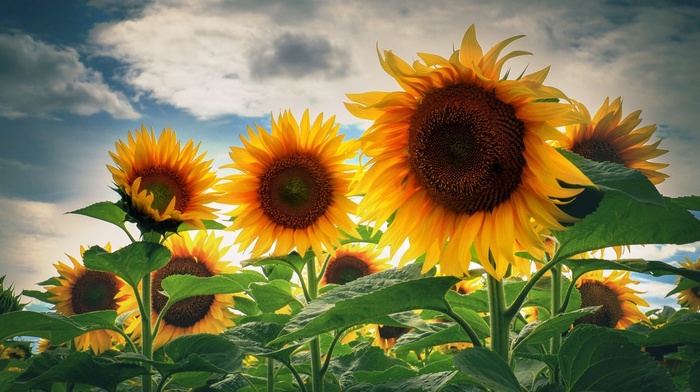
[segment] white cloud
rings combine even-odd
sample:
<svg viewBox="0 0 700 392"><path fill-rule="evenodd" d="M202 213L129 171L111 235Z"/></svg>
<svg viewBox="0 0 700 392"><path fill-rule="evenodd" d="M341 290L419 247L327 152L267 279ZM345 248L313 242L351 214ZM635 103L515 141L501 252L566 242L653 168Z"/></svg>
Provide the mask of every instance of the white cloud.
<svg viewBox="0 0 700 392"><path fill-rule="evenodd" d="M113 91L103 80L100 73L84 66L75 50L71 48L60 48L31 38L25 35L0 35L0 88L0 117L13 119L31 116L54 118L51 113L62 110L81 115L89 115L104 111L116 118L134 119L140 117L122 93Z"/></svg>
<svg viewBox="0 0 700 392"><path fill-rule="evenodd" d="M676 245L672 244L664 245L635 245L631 247L630 252L626 252L623 256L625 258L642 258L647 260L670 261L668 260L679 261L683 260L683 256L678 253L689 253L697 251L700 247L700 242L696 242L694 243Z"/></svg>

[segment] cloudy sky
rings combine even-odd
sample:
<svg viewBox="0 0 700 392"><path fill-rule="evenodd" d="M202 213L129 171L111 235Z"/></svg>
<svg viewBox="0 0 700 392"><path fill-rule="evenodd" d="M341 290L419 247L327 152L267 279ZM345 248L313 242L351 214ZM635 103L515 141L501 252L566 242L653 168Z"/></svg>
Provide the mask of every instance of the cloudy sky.
<svg viewBox="0 0 700 392"><path fill-rule="evenodd" d="M79 253L79 245L126 244L123 233L85 217L64 214L98 201L116 200L106 166L115 142L143 124L158 131L171 125L181 139L195 139L217 168L228 162L228 147L239 142L238 135L249 124L269 124L269 115L288 108L299 114L307 107L315 114L336 115L343 132L354 138L368 125L352 117L343 106L346 93L395 90L399 87L379 68L376 49L390 49L409 62L417 59L416 52L427 52L449 57L471 23L476 25L478 39L485 49L506 38L522 34L526 36L507 47L534 53L509 62L513 74L552 66L547 82L595 111L605 98L623 96L625 114L641 108L644 125L657 124L661 147L671 151L659 160L672 165L665 171L672 176L658 188L668 196L700 194L697 158L700 142L697 94L700 83L700 8L694 0L643 1L619 0L586 2L586 7L553 0L535 2L456 0L452 1L398 0L370 1L282 1L262 0L217 1L25 0L2 0L0 19L0 251L0 272L19 289L36 289L35 283L54 275L53 263ZM650 246L634 249L632 255L674 262L687 257L697 260L699 244L676 246ZM639 287L657 296L668 291L674 279L646 281ZM230 260L241 257L231 252Z"/></svg>

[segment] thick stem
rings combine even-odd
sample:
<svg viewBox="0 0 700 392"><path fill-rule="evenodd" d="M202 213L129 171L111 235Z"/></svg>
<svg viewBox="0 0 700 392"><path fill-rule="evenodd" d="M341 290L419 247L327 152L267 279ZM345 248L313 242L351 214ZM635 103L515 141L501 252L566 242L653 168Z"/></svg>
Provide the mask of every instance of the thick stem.
<svg viewBox="0 0 700 392"><path fill-rule="evenodd" d="M153 359L153 344L151 332L151 273L147 273L142 280L142 293L141 291L142 301L141 322L142 331L141 342L142 354L149 360ZM152 389L152 383L151 374L142 375L142 392L150 392ZM145 364L145 366L150 372L150 365Z"/></svg>
<svg viewBox="0 0 700 392"><path fill-rule="evenodd" d="M312 370L312 392L323 392L324 388L323 381L323 374L320 344L320 339L318 335L309 343L310 347ZM318 284L319 280L316 271L316 258L310 258L310 259L307 265L307 281L310 300L316 299L318 294Z"/></svg>
<svg viewBox="0 0 700 392"><path fill-rule="evenodd" d="M470 339L474 347L482 347L481 341L479 340L477 335L467 322L458 314L453 310L449 302L445 298L445 304L447 308L447 312L445 314L451 318L466 332Z"/></svg>
<svg viewBox="0 0 700 392"><path fill-rule="evenodd" d="M560 311L562 299L561 293L562 289L562 273L560 264L552 267L551 272L552 277L551 282L551 313L550 317L555 317ZM550 353L557 356L562 342L561 334L556 334L551 338L550 345ZM554 368L553 381L557 383L559 382L559 371L558 366Z"/></svg>
<svg viewBox="0 0 700 392"><path fill-rule="evenodd" d="M544 274L561 261L555 257L550 261L545 264L541 269L536 272L526 284L518 295L514 302L506 309L505 313L508 318L512 319L519 311L528 294L535 285Z"/></svg>
<svg viewBox="0 0 700 392"><path fill-rule="evenodd" d="M489 303L489 309L491 340L491 350L495 352L507 362L509 361L509 342L510 324L511 318L506 317L505 313L506 309L505 293L503 281L495 278L487 273L487 284Z"/></svg>
<svg viewBox="0 0 700 392"><path fill-rule="evenodd" d="M270 358L268 358L267 363L267 391L269 392L273 392L275 388L275 380L274 363L274 359Z"/></svg>

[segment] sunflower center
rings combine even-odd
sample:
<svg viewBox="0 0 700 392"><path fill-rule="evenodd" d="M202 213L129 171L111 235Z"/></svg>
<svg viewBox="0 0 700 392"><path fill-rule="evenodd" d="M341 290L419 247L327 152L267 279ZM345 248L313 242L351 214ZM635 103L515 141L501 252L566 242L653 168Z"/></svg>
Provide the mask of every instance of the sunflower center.
<svg viewBox="0 0 700 392"><path fill-rule="evenodd" d="M521 182L521 175L525 162L522 152L524 148L523 138L525 131L524 123L515 115L515 109L497 98L494 94L474 85L462 84L436 89L426 95L411 120L409 129L408 155L411 166L419 181L434 200L453 212L471 214L481 211L489 211L508 199Z"/></svg>
<svg viewBox="0 0 700 392"><path fill-rule="evenodd" d="M113 274L106 272L87 270L84 274L77 279L74 284L71 293L72 295L71 302L74 314L81 314L89 312L104 310L117 310L117 305L114 298L119 291L118 280Z"/></svg>
<svg viewBox="0 0 700 392"><path fill-rule="evenodd" d="M378 331L380 338L385 339L396 339L410 331L410 328L399 327L393 326L379 326Z"/></svg>
<svg viewBox="0 0 700 392"><path fill-rule="evenodd" d="M303 155L291 155L273 162L260 179L259 191L261 207L272 221L287 228L298 229L309 227L320 217L324 215L332 200L332 187L324 166L311 156Z"/></svg>
<svg viewBox="0 0 700 392"><path fill-rule="evenodd" d="M370 275L371 271L367 261L352 255L345 255L337 258L328 264L325 274L326 281L327 283L343 285L364 276Z"/></svg>
<svg viewBox="0 0 700 392"><path fill-rule="evenodd" d="M153 274L152 301L152 307L155 312L160 313L166 304L168 298L159 292L162 291L162 281L167 277L173 275L191 275L199 277L209 277L213 275L204 263L198 263L193 257L174 257L164 267L158 270ZM177 327L185 328L193 326L207 315L214 300L214 295L202 295L187 298L179 301L170 307L163 317L166 322L171 325Z"/></svg>
<svg viewBox="0 0 700 392"><path fill-rule="evenodd" d="M691 288L691 291L696 298L700 298L700 285L699 285Z"/></svg>
<svg viewBox="0 0 700 392"><path fill-rule="evenodd" d="M151 167L137 174L141 179L141 189L144 189L154 197L151 207L157 210L161 213L164 213L171 201L175 198L175 210L184 211L189 201L189 195L180 177L172 170L160 167Z"/></svg>
<svg viewBox="0 0 700 392"><path fill-rule="evenodd" d="M598 162L611 162L620 164L624 164L624 162L619 155L616 149L608 142L603 140L589 139L590 140L585 140L573 146L572 151L577 154L591 160Z"/></svg>
<svg viewBox="0 0 700 392"><path fill-rule="evenodd" d="M598 306L602 306L597 311L581 318L574 322L574 325L583 324L590 324L614 328L623 316L623 311L619 300L616 293L606 285L598 282L585 282L578 289L581 294L581 307Z"/></svg>

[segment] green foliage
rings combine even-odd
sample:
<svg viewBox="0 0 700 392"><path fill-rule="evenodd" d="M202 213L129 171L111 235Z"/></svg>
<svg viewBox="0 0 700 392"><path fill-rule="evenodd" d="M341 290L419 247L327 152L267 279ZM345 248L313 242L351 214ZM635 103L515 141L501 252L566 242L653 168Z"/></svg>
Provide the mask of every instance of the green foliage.
<svg viewBox="0 0 700 392"><path fill-rule="evenodd" d="M521 387L515 375L508 364L499 355L492 351L478 347L471 349L462 351L455 356L454 360L456 368L468 378L479 385L490 390L508 392L521 392Z"/></svg>
<svg viewBox="0 0 700 392"><path fill-rule="evenodd" d="M112 272L123 279L128 284L133 287L137 287L143 277L150 272L158 270L167 264L170 259L171 255L170 251L163 246L156 243L146 242L136 242L111 253L98 246L94 246L86 250L83 255L84 264L87 268L98 271Z"/></svg>

